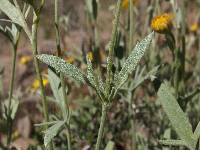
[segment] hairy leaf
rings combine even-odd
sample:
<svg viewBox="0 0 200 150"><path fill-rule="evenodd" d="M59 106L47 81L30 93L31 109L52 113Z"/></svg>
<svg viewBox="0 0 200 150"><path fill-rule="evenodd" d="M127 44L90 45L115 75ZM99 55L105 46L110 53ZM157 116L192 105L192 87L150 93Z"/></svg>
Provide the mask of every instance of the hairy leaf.
<svg viewBox="0 0 200 150"><path fill-rule="evenodd" d="M44 54L40 55L38 55L37 58L43 62L54 68L57 72L62 72L64 75L69 76L76 80L76 81L84 83L85 82L85 78L83 73L75 66L71 64L68 63L62 59L56 56Z"/></svg>
<svg viewBox="0 0 200 150"><path fill-rule="evenodd" d="M153 31L152 33L148 35L148 36L138 43L137 43L135 47L132 51L129 56L126 60L122 67L121 71L117 74L115 75L114 82L115 86L117 90L122 86L127 79L129 74L135 70L136 68L136 67L144 54L146 50L149 46L151 42L152 38L154 34Z"/></svg>
<svg viewBox="0 0 200 150"><path fill-rule="evenodd" d="M168 117L173 127L181 139L182 140L186 143L189 148L194 149L194 148L196 144L194 139L193 136L192 128L186 115L180 107L177 101L173 95L171 91L170 87L166 82L162 84L158 92L158 96L161 103L164 109L164 110Z"/></svg>

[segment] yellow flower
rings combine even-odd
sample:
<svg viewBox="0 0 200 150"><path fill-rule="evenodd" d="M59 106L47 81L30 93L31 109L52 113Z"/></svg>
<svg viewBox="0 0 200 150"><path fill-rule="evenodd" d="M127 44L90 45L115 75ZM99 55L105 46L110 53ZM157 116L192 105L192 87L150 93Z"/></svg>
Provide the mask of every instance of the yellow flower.
<svg viewBox="0 0 200 150"><path fill-rule="evenodd" d="M35 79L32 84L32 88L35 92L40 86L40 81L37 79ZM49 82L47 79L43 79L43 85L46 86Z"/></svg>
<svg viewBox="0 0 200 150"><path fill-rule="evenodd" d="M91 51L87 53L87 55L88 59L92 62L94 59L93 51L92 53Z"/></svg>
<svg viewBox="0 0 200 150"><path fill-rule="evenodd" d="M129 0L122 0L122 8L124 9L128 9L129 4ZM132 1L134 5L138 3L138 0L132 0Z"/></svg>
<svg viewBox="0 0 200 150"><path fill-rule="evenodd" d="M65 61L68 63L72 64L75 60L75 58L71 56L66 58L65 57Z"/></svg>
<svg viewBox="0 0 200 150"><path fill-rule="evenodd" d="M193 32L197 32L198 28L198 24L195 23L190 26L190 31Z"/></svg>
<svg viewBox="0 0 200 150"><path fill-rule="evenodd" d="M25 65L29 62L31 61L32 57L30 56L22 56L19 61L20 64Z"/></svg>
<svg viewBox="0 0 200 150"><path fill-rule="evenodd" d="M165 13L161 15L159 15L154 18L153 19L151 23L151 28L155 31L159 33L166 33L164 32L169 31L172 25L172 23L173 15L171 14Z"/></svg>

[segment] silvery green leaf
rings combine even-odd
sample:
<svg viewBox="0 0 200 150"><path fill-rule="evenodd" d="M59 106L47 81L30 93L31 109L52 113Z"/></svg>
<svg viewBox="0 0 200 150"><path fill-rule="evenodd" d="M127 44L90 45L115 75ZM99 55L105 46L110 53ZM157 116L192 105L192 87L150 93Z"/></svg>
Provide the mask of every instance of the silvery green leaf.
<svg viewBox="0 0 200 150"><path fill-rule="evenodd" d="M67 112L66 111L65 100L63 94L63 92L60 79L57 75L58 74L54 73L49 67L48 72L48 78L52 91L57 103L59 106L62 112L63 116L66 116Z"/></svg>
<svg viewBox="0 0 200 150"><path fill-rule="evenodd" d="M176 140L169 139L165 140L159 140L159 143L164 145L177 146L187 146L187 145L184 141L180 140Z"/></svg>
<svg viewBox="0 0 200 150"><path fill-rule="evenodd" d="M21 11L16 8L13 4L8 1L10 0L0 0L0 10L8 16L12 21L20 26L24 29L30 39L31 35L28 29L28 27L26 23L25 19Z"/></svg>
<svg viewBox="0 0 200 150"><path fill-rule="evenodd" d="M196 145L196 141L193 137L193 134L191 125L186 115L180 107L177 101L173 95L172 92L171 88L168 84L167 82L166 82L162 84L158 92L158 97L162 105L164 110L168 117L173 127L180 138L182 140L186 143L188 148L194 149Z"/></svg>
<svg viewBox="0 0 200 150"><path fill-rule="evenodd" d="M113 141L109 141L106 146L105 150L114 150L115 146L115 143Z"/></svg>
<svg viewBox="0 0 200 150"><path fill-rule="evenodd" d="M44 54L40 55L38 55L37 58L48 65L54 68L57 72L61 72L65 75L71 77L77 81L80 82L84 83L85 82L85 78L83 73L75 66L66 62L66 61L56 56Z"/></svg>
<svg viewBox="0 0 200 150"><path fill-rule="evenodd" d="M137 43L135 47L132 51L129 56L125 61L120 72L117 74L115 74L114 81L115 87L117 91L124 83L127 79L129 74L133 72L136 68L136 67L144 54L147 48L149 47L154 34L154 32L153 32L150 34L141 41Z"/></svg>
<svg viewBox="0 0 200 150"><path fill-rule="evenodd" d="M61 128L65 123L65 121L58 121L58 122L49 128L45 131L44 142L45 147L49 146L48 145L51 141L58 133Z"/></svg>

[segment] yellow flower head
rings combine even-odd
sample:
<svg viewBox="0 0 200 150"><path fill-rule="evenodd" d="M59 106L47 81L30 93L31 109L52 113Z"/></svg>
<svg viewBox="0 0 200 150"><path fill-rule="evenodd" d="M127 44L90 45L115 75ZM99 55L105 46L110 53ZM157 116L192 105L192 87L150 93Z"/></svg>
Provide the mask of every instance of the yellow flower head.
<svg viewBox="0 0 200 150"><path fill-rule="evenodd" d="M40 85L40 81L37 79L35 79L32 84L32 88L35 92L38 88L39 90ZM43 79L43 85L46 86L49 82L47 79Z"/></svg>
<svg viewBox="0 0 200 150"><path fill-rule="evenodd" d="M94 56L92 51L88 52L87 55L88 59L92 62L94 60Z"/></svg>
<svg viewBox="0 0 200 150"><path fill-rule="evenodd" d="M190 31L193 32L197 32L198 28L198 24L195 23L190 26Z"/></svg>
<svg viewBox="0 0 200 150"><path fill-rule="evenodd" d="M159 33L166 33L164 32L169 31L172 25L173 14L172 16L172 14L164 13L164 14L157 16L154 18L153 19L151 23L151 28L155 31Z"/></svg>
<svg viewBox="0 0 200 150"><path fill-rule="evenodd" d="M127 9L128 9L129 4L129 0L122 0L122 8L126 10ZM132 0L134 6L135 5L137 4L139 0Z"/></svg>
<svg viewBox="0 0 200 150"><path fill-rule="evenodd" d="M65 57L65 61L68 63L72 64L75 60L75 58L71 56L66 58Z"/></svg>
<svg viewBox="0 0 200 150"><path fill-rule="evenodd" d="M19 62L21 65L25 65L29 62L31 61L32 57L30 56L22 56L19 61Z"/></svg>

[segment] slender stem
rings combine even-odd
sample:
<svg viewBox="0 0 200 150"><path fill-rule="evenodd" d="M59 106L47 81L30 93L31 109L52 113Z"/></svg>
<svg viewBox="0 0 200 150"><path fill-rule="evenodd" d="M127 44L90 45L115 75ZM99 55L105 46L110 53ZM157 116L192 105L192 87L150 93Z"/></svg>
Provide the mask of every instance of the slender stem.
<svg viewBox="0 0 200 150"><path fill-rule="evenodd" d="M131 126L130 131L132 142L132 150L136 150L136 125L135 114L133 108L132 109L133 102L132 97L133 99L133 92L131 91L128 92L128 98L127 96L129 103L129 115Z"/></svg>
<svg viewBox="0 0 200 150"><path fill-rule="evenodd" d="M67 144L68 150L71 150L71 133L70 124L68 124L67 135Z"/></svg>
<svg viewBox="0 0 200 150"><path fill-rule="evenodd" d="M132 98L132 93L130 93L130 97L129 101L130 100L129 108L130 118L131 126L131 130L130 134L131 132L132 144L132 150L136 150L136 136L135 123L134 112L132 108L133 101ZM133 15L134 13L132 0L129 0L129 16L130 22L129 29L130 27L129 36L129 52L131 52L133 44L134 24L134 17Z"/></svg>
<svg viewBox="0 0 200 150"><path fill-rule="evenodd" d="M9 96L8 111L7 122L8 128L7 143L8 148L10 143L11 142L12 126L11 110L11 106L13 94L14 84L15 75L16 63L16 58L17 46L14 46L13 44L12 59L12 64L11 79L10 83Z"/></svg>
<svg viewBox="0 0 200 150"><path fill-rule="evenodd" d="M101 143L103 136L104 129L107 113L108 106L107 108L107 106L102 104L102 111L101 118L100 127L98 132L98 136L96 144L95 150L99 150L100 148Z"/></svg>
<svg viewBox="0 0 200 150"><path fill-rule="evenodd" d="M48 122L49 120L49 118L47 106L47 102L44 88L43 81L40 68L38 59L34 56L38 55L37 44L37 33L39 21L39 19L35 14L34 16L32 30L32 42L31 40L32 46L34 59L34 63L36 71L36 74L40 84L41 96L42 98L43 110L45 121Z"/></svg>
<svg viewBox="0 0 200 150"><path fill-rule="evenodd" d="M61 50L60 38L59 23L58 8L58 0L55 0L55 23L56 37L57 53L58 57L62 57ZM68 118L69 116L69 106L67 101L66 90L66 85L64 80L64 76L61 72L60 75L60 77L62 89L63 96L64 98L64 103L66 107L67 105L67 114L64 114L68 116L63 116L63 118ZM67 138L68 150L71 150L71 136L70 127L70 123L66 126L68 127Z"/></svg>
<svg viewBox="0 0 200 150"><path fill-rule="evenodd" d="M133 40L134 28L134 17L133 13L134 15L133 4L132 0L129 0L129 18L130 22L129 29L130 27L129 34L129 52L131 52L133 44Z"/></svg>
<svg viewBox="0 0 200 150"><path fill-rule="evenodd" d="M109 47L109 52L107 62L107 70L106 85L106 92L108 97L109 94L111 89L112 75L112 71L113 59L113 55L115 43L118 31L117 32L118 28L120 14L121 6L122 1L120 0L118 0L115 14L115 18L113 24L112 36L111 39Z"/></svg>
<svg viewBox="0 0 200 150"><path fill-rule="evenodd" d="M39 62L37 58L36 59L36 55L38 55L37 44L37 34L39 22L39 20L38 16L34 13L33 19L32 32L32 37L31 41L33 53L34 58L34 62L37 78L39 81L41 93L40 92L42 100L43 111L45 122L49 122L49 117L47 105L47 101L45 93L45 89L43 83L43 79L41 73ZM53 150L53 145L51 142L49 148L51 150ZM45 126L46 130L48 127L49 126Z"/></svg>

